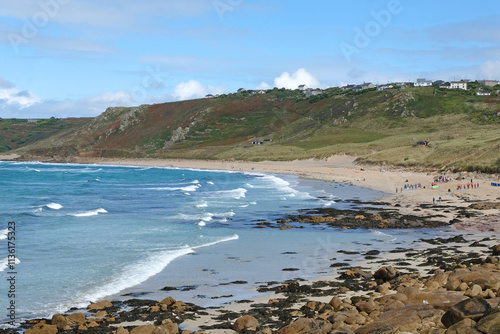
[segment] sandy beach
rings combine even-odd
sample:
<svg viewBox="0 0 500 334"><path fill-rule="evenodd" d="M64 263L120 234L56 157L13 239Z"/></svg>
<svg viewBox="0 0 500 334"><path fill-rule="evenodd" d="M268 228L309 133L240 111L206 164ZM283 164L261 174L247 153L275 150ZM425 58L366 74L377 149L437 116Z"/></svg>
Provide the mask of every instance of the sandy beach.
<svg viewBox="0 0 500 334"><path fill-rule="evenodd" d="M173 160L143 159L118 159L74 158L62 161L34 159L39 161L115 165L167 167L271 173L272 174L292 174L307 179L313 179L334 182L344 182L380 191L388 195L377 200L389 209L394 209L405 214L425 216L432 216L436 219L446 222L456 220L453 225L458 230L470 231L470 238L477 241L490 235L491 239L480 247L486 249L495 245L498 241L495 234L500 231L500 187L491 187L491 182L497 181L499 176L473 173L442 173L435 171L418 171L386 166L363 166L356 163L353 156L335 156L322 160L313 159L287 162L274 161L252 162L243 161ZM195 330L203 326L216 324L215 317L226 312L244 312L253 304L268 303L269 299L284 298L284 295L264 294L246 303L233 303L208 312L194 320L188 320L182 324L186 330ZM388 264L402 260L399 254L381 254L382 258L375 261L366 261L360 265L366 271L376 271L383 263ZM406 259L411 263L410 267L422 273L432 269L432 265L422 265L427 259L419 258ZM334 281L338 278L331 276L326 276L307 281L301 284L312 284L318 281ZM235 333L230 329L206 331L213 333ZM490 203L485 207L473 209L469 206L479 203ZM433 182L442 176L449 181L436 183L437 187L432 187ZM12 160L18 158L14 156L0 156L0 160ZM315 299L327 304L332 296ZM345 290L342 298L349 298L354 294ZM477 251L477 249L463 247L462 251ZM470 211L470 215L463 214ZM302 299L300 305L304 304Z"/></svg>

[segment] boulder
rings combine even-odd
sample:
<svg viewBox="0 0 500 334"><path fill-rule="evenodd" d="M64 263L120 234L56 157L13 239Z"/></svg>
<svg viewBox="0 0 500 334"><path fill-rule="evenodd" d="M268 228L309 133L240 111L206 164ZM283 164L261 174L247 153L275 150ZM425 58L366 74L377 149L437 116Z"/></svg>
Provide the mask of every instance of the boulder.
<svg viewBox="0 0 500 334"><path fill-rule="evenodd" d="M500 244L498 244L496 245L491 247L492 253L495 257L496 256L500 255Z"/></svg>
<svg viewBox="0 0 500 334"><path fill-rule="evenodd" d="M152 334L155 332L156 328L155 326L151 325L141 325L143 326L138 326L134 328L130 331L130 334Z"/></svg>
<svg viewBox="0 0 500 334"><path fill-rule="evenodd" d="M337 309L341 304L342 306L342 301L339 296L335 296L330 300L329 305L331 306L335 309Z"/></svg>
<svg viewBox="0 0 500 334"><path fill-rule="evenodd" d="M86 323L86 315L83 313L75 313L71 314L66 317L67 321L71 324L75 324L82 325Z"/></svg>
<svg viewBox="0 0 500 334"><path fill-rule="evenodd" d="M465 291L464 295L469 297L473 297L481 295L482 291L481 287L479 285L475 284L474 284L466 291Z"/></svg>
<svg viewBox="0 0 500 334"><path fill-rule="evenodd" d="M129 331L123 327L121 326L117 329L116 334L129 334Z"/></svg>
<svg viewBox="0 0 500 334"><path fill-rule="evenodd" d="M358 309L361 312L365 312L369 314L370 313L375 310L377 306L376 306L375 302L371 299L367 300L369 301L361 301L355 304L355 305Z"/></svg>
<svg viewBox="0 0 500 334"><path fill-rule="evenodd" d="M284 327L277 332L279 334L293 334L314 333L328 333L332 329L332 325L330 322L318 320L307 318L300 318L289 325Z"/></svg>
<svg viewBox="0 0 500 334"><path fill-rule="evenodd" d="M478 330L484 333L500 333L500 310L495 308L494 312L491 312L479 320L477 327Z"/></svg>
<svg viewBox="0 0 500 334"><path fill-rule="evenodd" d="M108 314L108 312L104 310L99 312L98 312L92 316L95 318L105 318Z"/></svg>
<svg viewBox="0 0 500 334"><path fill-rule="evenodd" d="M385 333L414 332L419 332L423 329L427 328L432 324L438 323L444 312L444 311L435 309L430 305L411 305L409 306L405 306L388 311L382 314L379 319L367 325L360 328L357 332L358 334L379 333Z"/></svg>
<svg viewBox="0 0 500 334"><path fill-rule="evenodd" d="M24 333L29 334L55 334L59 331L58 330L57 326L53 325L48 325L45 320L42 320L24 332Z"/></svg>
<svg viewBox="0 0 500 334"><path fill-rule="evenodd" d="M54 314L51 320L51 324L56 326L58 330L67 330L71 329L70 327L70 323L63 315L59 314Z"/></svg>
<svg viewBox="0 0 500 334"><path fill-rule="evenodd" d="M441 322L448 328L457 323L467 318L476 321L480 319L486 313L491 309L490 305L481 297L474 297L458 303L452 307L445 313L441 319Z"/></svg>
<svg viewBox="0 0 500 334"><path fill-rule="evenodd" d="M160 327L168 331L169 334L178 334L179 332L179 327L177 323L169 322L171 323L162 324Z"/></svg>
<svg viewBox="0 0 500 334"><path fill-rule="evenodd" d="M176 303L176 300L175 299L171 297L168 297L164 299L158 304L163 304L167 306L168 307Z"/></svg>
<svg viewBox="0 0 500 334"><path fill-rule="evenodd" d="M385 282L393 279L398 276L400 274L398 270L391 266L384 266L376 271L372 276L376 279L380 279Z"/></svg>
<svg viewBox="0 0 500 334"><path fill-rule="evenodd" d="M336 329L331 331L330 334L355 334L355 333L350 327L344 326L342 326Z"/></svg>
<svg viewBox="0 0 500 334"><path fill-rule="evenodd" d="M232 327L233 330L239 333L243 331L243 330L247 330L256 331L257 329L260 325L257 319L252 316L248 315L246 315L237 319Z"/></svg>
<svg viewBox="0 0 500 334"><path fill-rule="evenodd" d="M106 308L112 307L113 305L107 300L105 300L100 302L91 304L87 306L87 309L90 310L102 310Z"/></svg>
<svg viewBox="0 0 500 334"><path fill-rule="evenodd" d="M476 322L471 319L466 318L455 324L451 326L450 326L446 332L446 334L483 334L477 330L476 329Z"/></svg>

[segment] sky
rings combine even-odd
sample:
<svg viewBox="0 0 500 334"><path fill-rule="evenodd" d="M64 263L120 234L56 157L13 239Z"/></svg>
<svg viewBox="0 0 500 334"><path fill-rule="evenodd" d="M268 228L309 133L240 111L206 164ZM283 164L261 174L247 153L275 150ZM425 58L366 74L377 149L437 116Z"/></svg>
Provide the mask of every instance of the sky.
<svg viewBox="0 0 500 334"><path fill-rule="evenodd" d="M368 82L380 84L426 78L430 80L500 79L500 2L493 0L466 1L462 0L363 0L353 1L319 0L304 1L290 0L17 0L0 2L0 118L57 118L97 116L110 107L159 103L199 98L209 94L233 93L239 89L296 88L300 85L323 88Z"/></svg>

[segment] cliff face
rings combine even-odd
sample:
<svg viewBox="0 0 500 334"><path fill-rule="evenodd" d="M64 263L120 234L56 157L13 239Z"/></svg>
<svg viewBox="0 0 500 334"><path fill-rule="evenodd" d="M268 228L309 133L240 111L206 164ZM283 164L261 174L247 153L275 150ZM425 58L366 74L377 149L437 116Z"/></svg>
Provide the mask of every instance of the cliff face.
<svg viewBox="0 0 500 334"><path fill-rule="evenodd" d="M126 108L109 108L102 114L69 131L36 140L23 148L23 152L41 155L73 155L123 157L146 157L245 159L293 159L329 156L338 153L348 153L356 155L366 162L411 166L444 167L495 169L500 167L500 140L498 133L500 118L493 115L500 110L499 96L479 97L469 92L445 91L429 88L402 89L393 89L355 93L344 93L336 90L306 99L301 92L275 89L263 94L233 94L211 99L203 99ZM417 141L429 141L430 147L414 148ZM255 140L264 145L252 145Z"/></svg>

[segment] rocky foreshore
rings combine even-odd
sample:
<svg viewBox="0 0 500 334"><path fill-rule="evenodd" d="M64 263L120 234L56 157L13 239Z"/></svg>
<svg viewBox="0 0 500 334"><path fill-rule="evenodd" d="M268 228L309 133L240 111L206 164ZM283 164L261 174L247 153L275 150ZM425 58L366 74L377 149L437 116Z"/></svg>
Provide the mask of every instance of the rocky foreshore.
<svg viewBox="0 0 500 334"><path fill-rule="evenodd" d="M152 300L132 299L124 302L114 301L103 301L89 305L86 310L71 310L64 314L56 314L50 319L38 319L26 322L22 326L26 334L87 333L145 334L236 333L355 333L359 334L378 333L500 333L500 246L494 238L477 239L474 235L461 235L448 238L420 240L429 246L422 250L397 248L387 254L381 254L377 251L360 251L374 271L364 267L352 267L345 263L332 263L331 267L337 267L338 276L331 280L271 282L261 285L258 291L267 297L265 302L241 301L239 311L227 306L206 309L168 297L160 301ZM14 329L0 331L1 334L14 333Z"/></svg>

